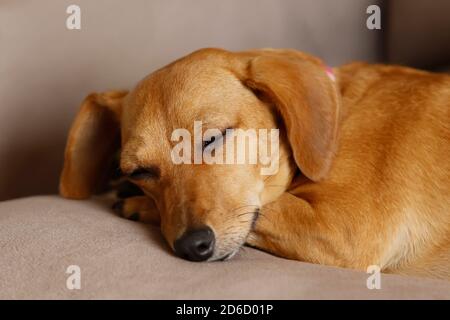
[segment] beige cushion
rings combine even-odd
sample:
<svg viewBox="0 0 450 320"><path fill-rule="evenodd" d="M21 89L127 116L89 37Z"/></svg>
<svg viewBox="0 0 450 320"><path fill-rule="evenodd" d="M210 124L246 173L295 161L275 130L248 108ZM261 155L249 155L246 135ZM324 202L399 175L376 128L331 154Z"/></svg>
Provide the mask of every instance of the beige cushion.
<svg viewBox="0 0 450 320"><path fill-rule="evenodd" d="M286 298L303 299L320 298L331 299L417 298L450 299L450 282L389 275L382 275L381 290L369 290L366 286L367 274L360 272L281 259L247 247L229 262L195 263L182 260L174 256L163 241L158 228L123 219L113 214L109 209L110 203L104 200L72 201L53 196L43 196L0 202L0 298L29 299L129 298L148 299L184 298L205 299L217 298L242 299L282 299ZM78 265L81 269L81 290L67 290L66 285L66 270L69 265Z"/></svg>

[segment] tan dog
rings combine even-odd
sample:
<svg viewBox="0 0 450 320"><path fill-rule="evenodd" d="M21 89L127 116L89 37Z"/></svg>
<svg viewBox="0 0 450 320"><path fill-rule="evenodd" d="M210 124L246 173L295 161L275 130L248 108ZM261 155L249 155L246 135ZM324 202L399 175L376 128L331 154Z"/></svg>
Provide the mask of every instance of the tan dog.
<svg viewBox="0 0 450 320"><path fill-rule="evenodd" d="M370 265L379 265L383 271L450 278L450 77L401 67L354 63L333 69L336 81L327 76L323 63L315 57L293 50L258 50L236 53L215 49L204 49L193 53L153 73L142 81L129 93L116 91L89 95L83 103L69 134L60 186L61 195L81 200L90 196L103 176L110 156L118 146L116 138L121 137L121 169L146 195L126 199L123 208L125 217L138 213L141 221L160 222L165 238L178 255L191 260L213 260L230 258L245 243L283 257L317 263L365 270ZM195 120L201 120L207 128L281 128L279 171L273 176L261 176L259 164L234 165L174 164L169 154L175 143L169 139L173 130L179 128L191 129Z"/></svg>

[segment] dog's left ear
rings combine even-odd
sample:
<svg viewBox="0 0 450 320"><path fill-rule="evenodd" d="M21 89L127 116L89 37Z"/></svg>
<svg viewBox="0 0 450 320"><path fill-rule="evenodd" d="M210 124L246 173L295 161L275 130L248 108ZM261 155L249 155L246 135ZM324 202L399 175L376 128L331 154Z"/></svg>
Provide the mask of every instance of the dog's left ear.
<svg viewBox="0 0 450 320"><path fill-rule="evenodd" d="M91 94L85 98L69 132L64 157L64 165L60 180L60 191L61 195L68 198L79 199L87 198L94 193L103 179L108 168L108 164L117 148L120 146L120 121L122 110L122 101L128 92L125 91L110 91L102 93L95 93Z"/></svg>
<svg viewBox="0 0 450 320"><path fill-rule="evenodd" d="M330 168L336 148L340 98L337 88L337 84L328 76L324 64L318 59L294 50L274 50L272 51L263 51L248 60L243 81L247 86L266 96L275 106L284 122L295 162L305 176L314 181L318 181L326 176Z"/></svg>

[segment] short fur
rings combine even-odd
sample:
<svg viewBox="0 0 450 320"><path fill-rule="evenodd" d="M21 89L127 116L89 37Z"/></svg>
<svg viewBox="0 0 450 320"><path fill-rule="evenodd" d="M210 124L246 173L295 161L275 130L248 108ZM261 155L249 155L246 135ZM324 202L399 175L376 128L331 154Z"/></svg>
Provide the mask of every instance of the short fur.
<svg viewBox="0 0 450 320"><path fill-rule="evenodd" d="M403 67L354 63L335 68L336 83L327 76L323 63L318 58L293 50L255 50L235 53L218 49L201 49L149 75L130 92L116 91L89 95L83 103L69 134L60 186L61 195L70 198L87 198L94 192L105 171L108 156L114 152L119 128L121 140L121 169L127 175L137 168L158 167L160 178L133 180L146 195L127 198L120 209L129 217L138 211L140 220L161 224L162 231L170 246L188 228L208 224L214 231L217 240L212 261L233 254L245 243L283 257L323 264L364 270L370 265L379 265L384 271L450 279L450 77ZM269 178L259 175L260 165L174 165L170 157L170 133L177 128L192 128L194 120L202 120L206 126L214 128L283 128L280 140L280 171Z"/></svg>

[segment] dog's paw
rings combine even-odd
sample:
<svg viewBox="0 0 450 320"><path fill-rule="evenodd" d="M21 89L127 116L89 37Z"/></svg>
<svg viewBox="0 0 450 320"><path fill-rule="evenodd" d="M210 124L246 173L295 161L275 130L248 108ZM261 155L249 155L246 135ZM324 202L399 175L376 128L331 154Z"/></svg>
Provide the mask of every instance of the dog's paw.
<svg viewBox="0 0 450 320"><path fill-rule="evenodd" d="M121 199L125 199L130 197L141 196L145 195L141 189L136 185L128 181L125 181L120 183L117 187L117 197Z"/></svg>
<svg viewBox="0 0 450 320"><path fill-rule="evenodd" d="M149 198L145 196L136 196L117 201L112 207L115 212L122 217L133 221L137 221L145 223L155 224L159 224L160 220L159 214L153 201Z"/></svg>
<svg viewBox="0 0 450 320"><path fill-rule="evenodd" d="M139 221L140 219L140 217L139 212L130 212L126 210L125 209L125 200L119 200L113 204L112 209L120 216L133 221Z"/></svg>
<svg viewBox="0 0 450 320"><path fill-rule="evenodd" d="M258 233L251 231L247 237L245 244L246 245L250 247L256 248L260 249L259 248L263 247L264 239Z"/></svg>

